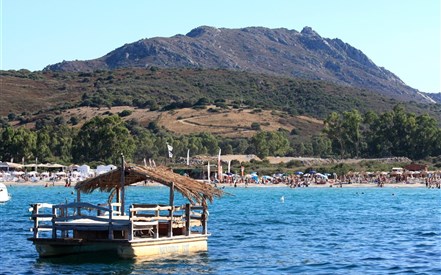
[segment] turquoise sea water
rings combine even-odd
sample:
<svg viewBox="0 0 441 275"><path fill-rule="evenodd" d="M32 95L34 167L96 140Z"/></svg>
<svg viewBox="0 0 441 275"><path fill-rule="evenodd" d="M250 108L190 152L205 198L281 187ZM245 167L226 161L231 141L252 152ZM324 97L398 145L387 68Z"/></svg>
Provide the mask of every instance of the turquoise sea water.
<svg viewBox="0 0 441 275"><path fill-rule="evenodd" d="M418 188L269 188L225 188L232 194L214 202L210 207L209 230L212 234L207 252L186 256L175 256L167 259L155 260L142 259L138 261L87 257L72 257L46 260L39 258L31 242L26 240L30 236L29 203L38 202L60 203L74 200L73 188L57 187L27 187L13 186L7 188L12 196L11 201L0 205L0 274L441 274L441 190ZM168 189L160 187L130 187L126 192L128 202L168 202ZM105 201L106 195L98 193L85 198L96 203ZM185 202L181 197L178 202Z"/></svg>

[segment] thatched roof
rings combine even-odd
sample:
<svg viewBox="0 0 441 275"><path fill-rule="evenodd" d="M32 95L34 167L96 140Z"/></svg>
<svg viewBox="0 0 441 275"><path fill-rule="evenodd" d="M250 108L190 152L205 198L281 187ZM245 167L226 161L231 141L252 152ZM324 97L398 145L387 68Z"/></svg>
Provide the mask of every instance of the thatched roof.
<svg viewBox="0 0 441 275"><path fill-rule="evenodd" d="M174 188L193 203L205 204L207 198L211 203L214 198L222 196L223 192L220 190L208 184L194 180L194 179L177 174L167 167L146 167L134 165L126 165L124 175L125 175L124 182L125 186L146 180L151 180L167 186L170 186L173 181L174 185ZM121 167L104 174L79 182L75 185L75 189L85 193L90 193L97 189L104 192L110 192L121 185Z"/></svg>

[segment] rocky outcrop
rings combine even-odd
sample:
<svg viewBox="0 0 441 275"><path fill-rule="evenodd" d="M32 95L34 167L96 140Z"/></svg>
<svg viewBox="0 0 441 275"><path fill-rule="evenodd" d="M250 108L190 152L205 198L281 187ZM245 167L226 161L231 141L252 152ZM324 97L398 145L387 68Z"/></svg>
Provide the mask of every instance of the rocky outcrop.
<svg viewBox="0 0 441 275"><path fill-rule="evenodd" d="M432 99L423 95L418 91L406 85L395 75L386 69L378 66L360 50L355 48L339 39L330 39L322 37L310 27L306 27L300 32L283 28L277 29L271 29L260 27L253 27L238 29L230 29L202 26L191 30L187 35L178 35L168 38L160 37L140 40L123 46L98 59L86 61L66 61L48 66L43 70L62 71L92 71L100 69L112 69L132 67L155 67L173 68L177 67L194 68L219 68L254 72L328 81L340 84L371 90L400 100L433 103Z"/></svg>

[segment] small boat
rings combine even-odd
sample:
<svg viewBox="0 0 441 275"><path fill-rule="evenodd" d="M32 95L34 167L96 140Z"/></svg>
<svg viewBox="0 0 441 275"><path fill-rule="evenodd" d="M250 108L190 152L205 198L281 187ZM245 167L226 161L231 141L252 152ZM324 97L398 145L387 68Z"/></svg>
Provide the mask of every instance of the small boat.
<svg viewBox="0 0 441 275"><path fill-rule="evenodd" d="M35 246L40 257L50 257L90 252L100 255L105 252L110 253L124 259L143 257L153 257L194 252L207 250L207 241L209 234L207 228L208 213L207 200L212 202L213 198L222 196L222 191L208 184L176 174L166 167L152 167L132 165L125 165L123 161L121 167L95 177L79 182L75 186L77 193L76 202L56 205L45 203L37 203L31 204L32 218L34 222L33 229L33 237L29 239ZM126 210L124 194L125 187L146 180L152 180L169 187L169 204L134 203ZM90 203L81 202L81 193L90 193L97 189L101 191L109 192L108 203L95 205ZM190 201L184 205L174 205L174 191L179 192Z"/></svg>
<svg viewBox="0 0 441 275"><path fill-rule="evenodd" d="M8 192L7 187L2 183L0 183L0 203L6 202L10 200L10 196Z"/></svg>

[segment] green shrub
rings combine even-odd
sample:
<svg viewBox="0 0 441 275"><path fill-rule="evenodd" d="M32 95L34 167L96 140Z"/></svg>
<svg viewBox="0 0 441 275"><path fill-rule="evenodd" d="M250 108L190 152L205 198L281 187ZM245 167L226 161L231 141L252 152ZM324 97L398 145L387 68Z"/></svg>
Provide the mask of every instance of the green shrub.
<svg viewBox="0 0 441 275"><path fill-rule="evenodd" d="M124 117L128 116L132 114L132 111L130 110L123 110L122 112L118 113L118 116L123 117Z"/></svg>
<svg viewBox="0 0 441 275"><path fill-rule="evenodd" d="M256 122L253 122L251 125L251 129L257 131L261 130L261 126L260 123Z"/></svg>

